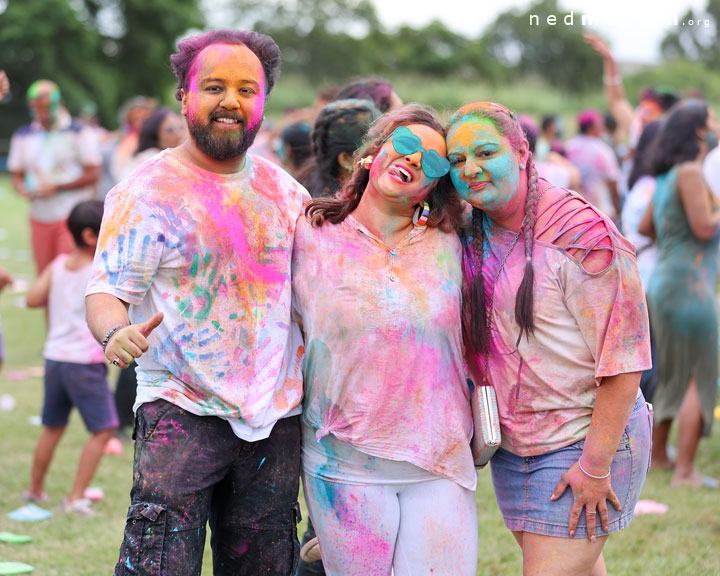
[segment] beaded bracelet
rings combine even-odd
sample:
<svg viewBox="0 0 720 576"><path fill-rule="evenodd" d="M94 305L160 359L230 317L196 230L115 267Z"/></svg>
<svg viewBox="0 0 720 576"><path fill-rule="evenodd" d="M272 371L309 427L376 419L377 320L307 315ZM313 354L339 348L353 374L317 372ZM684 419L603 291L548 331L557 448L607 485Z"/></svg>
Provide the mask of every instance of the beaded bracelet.
<svg viewBox="0 0 720 576"><path fill-rule="evenodd" d="M622 80L620 76L616 75L611 77L605 76L603 76L603 83L608 86L618 86L622 84Z"/></svg>
<svg viewBox="0 0 720 576"><path fill-rule="evenodd" d="M584 469L581 463L581 459L578 460L578 465L581 471L586 475L594 479L604 479L609 477L611 473L610 469L606 474L602 476L598 476L591 474Z"/></svg>
<svg viewBox="0 0 720 576"><path fill-rule="evenodd" d="M113 328L107 332L101 344L103 352L104 353L109 342L113 335L117 332L123 328L128 326L128 324L122 324L124 325L119 325Z"/></svg>

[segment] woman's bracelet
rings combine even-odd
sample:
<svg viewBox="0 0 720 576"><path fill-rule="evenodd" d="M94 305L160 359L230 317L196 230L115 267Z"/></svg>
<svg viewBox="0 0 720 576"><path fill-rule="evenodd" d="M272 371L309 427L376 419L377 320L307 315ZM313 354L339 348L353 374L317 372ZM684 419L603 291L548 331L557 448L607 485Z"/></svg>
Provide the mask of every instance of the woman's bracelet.
<svg viewBox="0 0 720 576"><path fill-rule="evenodd" d="M617 86L622 84L622 80L620 76L618 75L614 75L616 76L603 76L603 83L608 86Z"/></svg>
<svg viewBox="0 0 720 576"><path fill-rule="evenodd" d="M581 471L587 476L594 479L605 479L609 477L611 473L611 472L610 468L606 474L602 476L598 476L591 474L584 469L581 462L581 457L578 461L578 465Z"/></svg>
<svg viewBox="0 0 720 576"><path fill-rule="evenodd" d="M115 327L108 331L105 336L101 344L103 352L104 353L109 342L113 335L117 332L123 328L128 326L128 324L123 324Z"/></svg>

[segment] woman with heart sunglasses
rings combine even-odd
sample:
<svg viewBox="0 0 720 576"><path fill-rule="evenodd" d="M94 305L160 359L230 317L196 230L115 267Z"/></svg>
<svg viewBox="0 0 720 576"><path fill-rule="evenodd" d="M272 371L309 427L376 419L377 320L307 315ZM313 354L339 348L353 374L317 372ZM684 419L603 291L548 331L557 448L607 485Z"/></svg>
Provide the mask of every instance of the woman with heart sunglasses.
<svg viewBox="0 0 720 576"><path fill-rule="evenodd" d="M295 309L302 322L305 338L303 437L303 483L309 510L318 535L327 575L400 575L426 573L430 567L438 574L475 575L477 558L476 477L470 446L472 424L462 351L461 318L461 245L455 230L463 213L460 199L449 183L444 130L431 109L410 104L382 116L370 129L366 144L358 152L352 177L333 198L315 198L297 224L293 258L293 289Z"/></svg>

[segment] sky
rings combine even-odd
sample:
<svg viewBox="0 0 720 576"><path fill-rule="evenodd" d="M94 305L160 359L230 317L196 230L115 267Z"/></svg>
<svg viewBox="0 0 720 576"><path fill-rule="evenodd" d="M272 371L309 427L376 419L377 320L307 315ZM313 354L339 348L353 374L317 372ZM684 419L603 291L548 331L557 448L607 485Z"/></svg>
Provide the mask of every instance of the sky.
<svg viewBox="0 0 720 576"><path fill-rule="evenodd" d="M600 34L608 40L615 56L620 61L647 63L655 62L660 58L659 47L664 34L677 27L691 27L700 33L707 23L701 20L697 22L683 22L683 16L690 7L701 14L707 4L706 0L559 0L560 7L567 11L572 11L576 22L581 22L584 14L587 29ZM423 26L435 19L441 20L449 29L472 38L477 37L502 13L516 7L524 12L533 2L526 0L372 0L381 22L391 29L407 24L414 27ZM559 18L556 26L564 25Z"/></svg>

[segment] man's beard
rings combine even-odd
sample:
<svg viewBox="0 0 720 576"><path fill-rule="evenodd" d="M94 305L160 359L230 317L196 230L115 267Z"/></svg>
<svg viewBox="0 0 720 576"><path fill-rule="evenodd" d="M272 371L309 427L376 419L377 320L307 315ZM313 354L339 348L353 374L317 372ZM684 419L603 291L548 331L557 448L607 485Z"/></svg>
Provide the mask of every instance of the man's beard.
<svg viewBox="0 0 720 576"><path fill-rule="evenodd" d="M243 123L241 132L223 134L221 130L217 130L213 135L213 121L216 115L211 115L209 121L203 125L197 119L189 125L190 135L198 148L207 156L217 161L222 161L239 157L245 154L252 144L261 126L260 122L248 130ZM221 116L236 118L232 115L223 115Z"/></svg>

